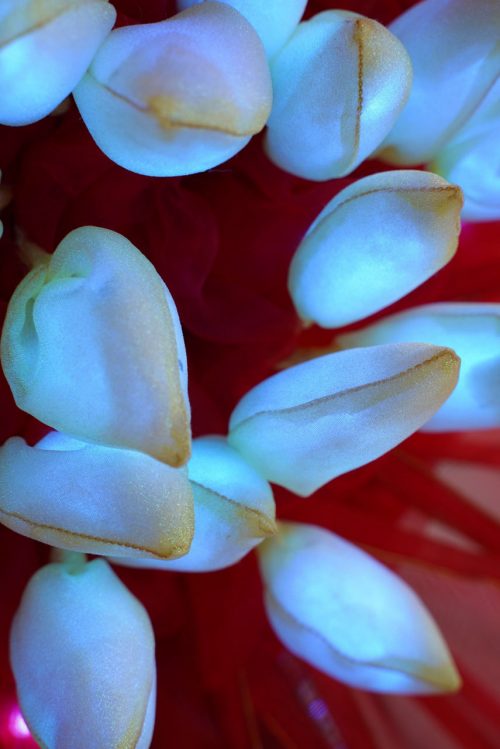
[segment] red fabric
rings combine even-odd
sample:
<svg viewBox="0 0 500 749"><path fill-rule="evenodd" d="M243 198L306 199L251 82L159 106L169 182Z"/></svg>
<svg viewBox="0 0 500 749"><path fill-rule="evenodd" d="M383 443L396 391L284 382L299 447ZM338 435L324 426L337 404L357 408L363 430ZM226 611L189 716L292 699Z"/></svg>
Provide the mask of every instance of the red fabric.
<svg viewBox="0 0 500 749"><path fill-rule="evenodd" d="M498 749L500 730L500 646L500 527L492 517L437 480L433 471L437 461L444 458L499 466L499 433L464 435L415 435L392 453L329 484L307 501L277 489L278 516L323 525L370 550L405 577L429 606L443 630L464 677L464 689L457 696L421 699L377 696L348 688L314 671L286 652L274 637L264 615L261 585L254 554L230 569L201 576L119 569L119 574L150 611L156 633L159 686L155 749L232 749L346 749ZM0 163L4 183L12 188L13 200L2 216L6 230L0 244L0 312L3 318L8 300L24 271L16 257L15 228L50 252L69 230L87 223L121 231L151 259L167 283L177 303L185 331L190 367L190 391L195 435L226 431L228 416L240 396L299 348L329 345L333 334L314 328L303 332L286 291L288 263L305 229L328 200L353 179L388 167L369 161L348 179L316 184L288 176L265 159L259 137L231 161L207 173L184 178L160 180L132 174L111 163L95 146L73 106L66 113L26 128L0 128ZM388 311L443 300L497 300L500 276L497 252L500 228L494 223L464 226L458 253L447 267ZM0 747L28 747L28 742L8 735L5 720L15 695L8 663L8 630L26 580L47 558L47 548L0 527L2 582L0 628ZM35 441L45 428L16 409L3 375L0 379L1 439L17 433ZM119 0L119 24L157 21L174 11L168 0ZM387 23L412 3L405 0L353 0L340 5ZM469 542L458 546L428 533L436 521ZM308 5L308 15L334 6L331 0L315 0Z"/></svg>

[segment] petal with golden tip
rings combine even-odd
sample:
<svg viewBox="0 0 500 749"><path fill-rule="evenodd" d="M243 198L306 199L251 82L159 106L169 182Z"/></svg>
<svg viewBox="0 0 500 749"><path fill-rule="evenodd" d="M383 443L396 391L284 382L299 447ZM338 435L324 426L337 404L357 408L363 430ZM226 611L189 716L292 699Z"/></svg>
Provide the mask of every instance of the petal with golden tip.
<svg viewBox="0 0 500 749"><path fill-rule="evenodd" d="M313 321L325 328L340 327L364 318L403 297L443 267L453 257L458 244L462 195L459 188L428 172L398 170L373 175L357 181L336 195L314 221L300 245L292 261L289 276L289 289L299 314L304 320Z"/></svg>
<svg viewBox="0 0 500 749"><path fill-rule="evenodd" d="M0 99L0 123L7 125L26 125L41 119L52 112L71 92L82 78L98 48L110 31L116 19L116 10L107 0L3 0L0 4L0 88L2 92Z"/></svg>
<svg viewBox="0 0 500 749"><path fill-rule="evenodd" d="M102 559L78 566L51 564L38 571L28 584L13 622L10 647L12 665L22 712L35 740L46 749L146 749L150 746L154 721L156 672L154 656L154 638L150 620L143 606L135 599Z"/></svg>
<svg viewBox="0 0 500 749"><path fill-rule="evenodd" d="M107 554L168 559L186 554L189 550L194 530L192 490L185 469L175 469L143 453L87 444L52 432L35 447L30 447L19 437L10 438L0 449L0 522L20 533L60 548L96 554Z"/></svg>
<svg viewBox="0 0 500 749"><path fill-rule="evenodd" d="M194 495L195 533L190 552L176 561L129 560L117 559L117 563L130 566L182 571L201 572L218 570L236 563L261 541L275 532L275 507L271 486L221 437L207 436L193 440L193 452L188 468Z"/></svg>
<svg viewBox="0 0 500 749"><path fill-rule="evenodd" d="M309 495L335 477L374 460L394 447L424 424L452 392L458 377L459 359L451 349L423 344L391 344L340 352L320 357L282 371L262 382L245 395L234 410L230 420L229 442L267 479L303 496Z"/></svg>
<svg viewBox="0 0 500 749"><path fill-rule="evenodd" d="M83 227L73 231L60 243L55 252L28 274L15 291L9 305L2 336L2 365L18 406L55 429L85 440L116 447L123 447L145 452L174 466L185 464L190 454L190 416L187 392L185 352L181 328L173 300L151 263L124 237L109 230L93 227Z"/></svg>
<svg viewBox="0 0 500 749"><path fill-rule="evenodd" d="M263 129L271 108L272 93L270 73L260 39L250 23L233 8L218 2L203 2L161 23L123 27L112 32L95 57L87 74L74 92L75 100L85 122L97 144L112 160L131 171L154 176L173 176L201 172L223 162L243 148L252 135Z"/></svg>
<svg viewBox="0 0 500 749"><path fill-rule="evenodd" d="M460 686L460 679L445 643L431 616L415 593L397 576L369 555L332 533L316 526L287 523L279 525L280 533L259 547L259 555L266 592L266 609L275 633L291 651L324 672L352 686L373 691L404 694L427 694L454 691Z"/></svg>
<svg viewBox="0 0 500 749"><path fill-rule="evenodd" d="M325 180L348 174L378 147L393 125L407 100L411 84L411 67L407 53L397 39L379 23L354 13L335 10L324 12L299 25L287 43L272 61L272 71L274 100L266 136L266 150L272 161L288 172L311 180Z"/></svg>

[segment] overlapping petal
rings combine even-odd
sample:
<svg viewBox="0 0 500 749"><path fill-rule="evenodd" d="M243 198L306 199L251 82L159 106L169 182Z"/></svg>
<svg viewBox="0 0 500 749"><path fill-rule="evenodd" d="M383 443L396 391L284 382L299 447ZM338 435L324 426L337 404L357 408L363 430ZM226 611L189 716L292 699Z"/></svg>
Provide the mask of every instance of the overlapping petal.
<svg viewBox="0 0 500 749"><path fill-rule="evenodd" d="M61 242L52 256L47 255L26 277L16 290L10 302L2 336L2 365L18 406L59 431L93 442L143 451L174 466L185 464L190 452L189 403L187 397L187 368L181 327L171 295L151 264L127 239L117 233L94 227L83 227L73 231Z"/></svg>
<svg viewBox="0 0 500 749"><path fill-rule="evenodd" d="M366 553L332 533L316 526L287 523L280 525L280 534L259 547L261 568L266 589L266 609L272 625L278 636L290 650L324 672L353 686L376 691L406 694L423 694L453 691L459 687L460 679L447 648L431 616L414 592L397 576Z"/></svg>
<svg viewBox="0 0 500 749"><path fill-rule="evenodd" d="M180 559L172 561L133 560L129 565L159 569L198 572L210 571L223 568L235 563L264 539L275 532L275 507L271 487L222 437L208 436L194 440L192 457L187 467L194 495L195 532L190 551ZM128 560L120 559L119 563L128 564Z"/></svg>
<svg viewBox="0 0 500 749"><path fill-rule="evenodd" d="M103 560L77 565L51 564L38 571L27 586L13 624L11 635L11 661L23 714L36 741L46 749L145 749L150 746L154 722L156 681L153 632L146 610L129 592Z"/></svg>
<svg viewBox="0 0 500 749"><path fill-rule="evenodd" d="M229 442L270 481L281 485L300 495L307 496L335 477L369 462L391 449L428 421L451 393L456 383L459 369L459 359L453 351L443 347L415 343L411 344L393 344L348 350L320 357L282 371L259 384L243 397L233 412L230 422Z"/></svg>
<svg viewBox="0 0 500 749"><path fill-rule="evenodd" d="M339 343L345 348L411 341L425 342L454 349L461 360L460 377L456 388L450 397L424 426L424 430L443 431L500 427L500 405L498 395L500 391L500 304L474 303L442 303L421 306L387 317L368 327L339 337Z"/></svg>
<svg viewBox="0 0 500 749"><path fill-rule="evenodd" d="M84 74L98 48L110 31L115 21L116 11L107 0L2 0L0 8L0 87L2 94L0 101L0 123L10 125L25 125L43 118L53 110L70 94Z"/></svg>
<svg viewBox="0 0 500 749"><path fill-rule="evenodd" d="M399 170L372 175L357 181L336 195L318 216L302 241L291 263L289 278L289 289L299 315L324 327L340 327L368 316L402 297L421 284L446 264L455 253L458 243L462 197L460 189L432 173L409 170Z"/></svg>
<svg viewBox="0 0 500 749"><path fill-rule="evenodd" d="M411 84L411 65L404 47L387 29L375 21L351 12L336 10L323 12L300 24L283 48L272 61L274 101L266 136L266 150L273 162L290 173L312 180L325 180L348 174L378 147L393 125L407 100Z"/></svg>
<svg viewBox="0 0 500 749"><path fill-rule="evenodd" d="M115 30L101 47L88 72L74 93L77 105L87 126L99 147L114 161L132 171L153 176L185 175L206 170L228 159L246 145L251 136L262 129L270 112L272 95L270 74L262 44L256 32L240 13L229 6L219 2L203 2L161 23L125 27Z"/></svg>
<svg viewBox="0 0 500 749"><path fill-rule="evenodd" d="M143 453L133 451L86 444L57 433L51 433L35 447L30 447L19 437L10 438L0 449L0 521L15 531L57 547L91 553L169 559L186 554L189 550L194 530L192 490L185 469L175 469Z"/></svg>

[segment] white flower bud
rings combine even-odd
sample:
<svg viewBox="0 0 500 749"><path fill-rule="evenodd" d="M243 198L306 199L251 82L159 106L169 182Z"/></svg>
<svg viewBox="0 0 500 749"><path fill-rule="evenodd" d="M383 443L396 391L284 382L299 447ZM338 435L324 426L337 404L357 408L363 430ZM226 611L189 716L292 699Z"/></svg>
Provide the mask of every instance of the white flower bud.
<svg viewBox="0 0 500 749"><path fill-rule="evenodd" d="M0 449L0 521L12 530L60 548L96 554L111 554L136 557L175 558L188 552L194 532L193 497L186 470L173 468L143 453L133 451L86 444L53 432L32 448L19 437L10 438Z"/></svg>
<svg viewBox="0 0 500 749"><path fill-rule="evenodd" d="M155 717L156 673L154 654L154 636L149 618L143 606L135 599L103 560L94 560L86 565L51 564L38 571L28 584L13 622L11 637L11 662L22 712L35 741L46 749L149 749Z"/></svg>
<svg viewBox="0 0 500 749"><path fill-rule="evenodd" d="M422 344L393 344L340 352L320 357L282 371L257 385L242 398L231 415L229 441L268 480L283 486L300 495L307 496L335 477L369 462L390 450L423 425L449 396L457 381L459 361L454 352L446 348Z"/></svg>
<svg viewBox="0 0 500 749"><path fill-rule="evenodd" d="M187 397L187 369L181 328L173 300L151 263L124 237L114 232L94 227L83 227L70 232L57 248L28 274L15 291L9 305L2 337L2 365L18 406L55 429L87 441L146 452L174 466L185 464L190 454L189 404Z"/></svg>
<svg viewBox="0 0 500 749"><path fill-rule="evenodd" d="M257 32L264 46L267 56L271 57L280 49L290 36L300 20L307 4L307 0L262 0L218 0L229 5L237 10L250 22ZM206 0L177 0L178 10L184 10Z"/></svg>
<svg viewBox="0 0 500 749"><path fill-rule="evenodd" d="M380 692L404 694L427 694L455 691L460 685L460 679L445 643L430 614L415 593L397 576L373 558L337 535L316 526L287 523L280 525L280 533L259 547L262 574L266 589L266 609L275 633L291 651L325 673L354 687Z"/></svg>
<svg viewBox="0 0 500 749"><path fill-rule="evenodd" d="M168 562L142 559L133 560L117 559L117 563L129 566L193 572L213 571L235 564L263 539L275 533L275 507L271 487L222 437L208 436L193 440L193 451L188 470L194 496L194 516L195 532L190 551L180 559Z"/></svg>
<svg viewBox="0 0 500 749"><path fill-rule="evenodd" d="M270 74L261 42L252 26L233 8L218 2L203 2L163 22L115 29L101 48L88 72L74 92L75 100L85 122L97 144L112 160L131 171L154 176L172 176L201 172L225 161L244 147L253 135L262 129L270 112L272 95Z"/></svg>
<svg viewBox="0 0 500 749"><path fill-rule="evenodd" d="M107 0L2 0L0 6L0 123L7 125L25 125L41 119L52 112L71 92L83 76L98 48L110 31L115 21L116 11Z"/></svg>
<svg viewBox="0 0 500 749"><path fill-rule="evenodd" d="M332 10L321 13L298 26L292 36L272 62L274 100L266 136L266 150L272 161L288 172L311 180L325 180L348 174L377 148L394 124L407 99L411 84L411 65L407 54L400 42L386 29L375 21L347 11Z"/></svg>
<svg viewBox="0 0 500 749"><path fill-rule="evenodd" d="M461 360L460 374L457 386L450 397L423 427L425 431L448 431L500 427L500 404L498 395L500 390L500 304L476 303L441 303L421 306L390 316L363 329L339 337L339 344L345 348L402 342L425 342L454 349Z"/></svg>
<svg viewBox="0 0 500 749"><path fill-rule="evenodd" d="M299 314L304 320L313 321L326 328L340 327L364 318L403 297L443 267L454 256L458 243L462 197L460 189L431 173L410 170L379 173L357 181L335 196L312 224L292 260L289 277L289 289Z"/></svg>

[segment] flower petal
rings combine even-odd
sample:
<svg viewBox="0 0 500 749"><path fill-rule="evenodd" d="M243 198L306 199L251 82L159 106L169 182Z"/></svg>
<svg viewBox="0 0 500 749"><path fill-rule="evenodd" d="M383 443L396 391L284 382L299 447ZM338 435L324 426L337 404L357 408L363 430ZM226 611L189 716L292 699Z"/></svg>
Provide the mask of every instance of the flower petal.
<svg viewBox="0 0 500 749"><path fill-rule="evenodd" d="M144 451L175 466L185 463L190 454L190 433L184 344L175 305L167 289L151 264L126 238L114 232L94 227L83 227L71 232L59 245L53 255L32 270L17 288L10 302L2 336L2 365L18 406L55 429L89 441Z"/></svg>
<svg viewBox="0 0 500 749"><path fill-rule="evenodd" d="M125 27L113 31L95 58L87 74L74 92L76 102L86 124L99 147L115 162L135 172L155 176L172 176L201 172L225 161L244 147L252 135L262 130L270 111L272 94L270 74L261 42L252 26L233 8L218 2L203 2L161 23Z"/></svg>
<svg viewBox="0 0 500 749"><path fill-rule="evenodd" d="M129 592L103 560L96 560L76 568L61 564L51 564L38 571L28 584L13 623L11 635L11 661L23 715L36 741L47 749L145 749L150 746L154 720L156 672L155 668L153 631L146 610Z"/></svg>
<svg viewBox="0 0 500 749"><path fill-rule="evenodd" d="M366 553L332 533L316 526L288 523L280 525L280 534L258 548L262 573L266 589L266 607L272 625L277 635L290 650L324 672L352 686L375 691L414 694L454 691L460 686L460 680L446 645L429 613L413 591L397 576Z"/></svg>
<svg viewBox="0 0 500 749"><path fill-rule="evenodd" d="M274 101L266 136L266 150L272 161L288 172L311 180L326 180L349 173L375 150L390 130L407 100L411 84L411 64L404 48L390 32L377 22L348 11L331 10L321 13L298 26L292 36L272 62Z"/></svg>
<svg viewBox="0 0 500 749"><path fill-rule="evenodd" d="M291 35L301 18L307 4L307 0L275 0L271 3L267 0L218 0L237 10L250 22L257 32L264 46L268 57L272 57L284 44ZM205 0L177 0L178 10L184 10L196 4L199 4Z"/></svg>
<svg viewBox="0 0 500 749"><path fill-rule="evenodd" d="M83 76L98 48L110 31L116 19L116 12L113 6L106 0L2 0L0 11L0 88L2 92L0 99L0 123L7 125L25 125L41 119L52 112L71 92Z"/></svg>
<svg viewBox="0 0 500 749"><path fill-rule="evenodd" d="M335 196L312 224L292 260L289 277L289 289L300 317L328 328L339 327L364 318L399 299L427 280L452 258L458 245L462 197L460 189L431 173L410 170L380 173L358 180Z"/></svg>
<svg viewBox="0 0 500 749"><path fill-rule="evenodd" d="M460 377L456 388L450 397L424 427L425 431L446 431L500 427L500 405L498 395L500 391L500 304L462 303L443 303L417 307L388 317L366 328L339 337L338 341L343 348L400 342L423 341L436 345L452 347L461 359Z"/></svg>
<svg viewBox="0 0 500 749"><path fill-rule="evenodd" d="M424 424L451 393L458 377L459 359L451 349L423 344L390 344L385 346L350 350L319 357L276 374L258 385L243 397L231 415L229 441L268 480L281 485L302 496L307 496L335 477L370 462L394 447Z"/></svg>
<svg viewBox="0 0 500 749"><path fill-rule="evenodd" d="M409 9L391 24L390 29L404 45L410 55L414 74L410 98L396 124L383 144L380 156L390 163L410 165L429 162L474 112L500 73L500 10L497 0L426 0Z"/></svg>
<svg viewBox="0 0 500 749"><path fill-rule="evenodd" d="M58 547L96 554L110 554L168 559L188 553L194 531L192 492L186 470L172 468L143 453L86 444L53 432L32 449L19 437L10 438L0 449L0 521L17 532Z"/></svg>
<svg viewBox="0 0 500 749"><path fill-rule="evenodd" d="M128 560L118 559L118 563L130 566L196 572L217 570L235 564L264 538L274 534L276 529L274 520L275 508L271 487L222 437L208 436L193 440L193 453L188 468L194 495L195 519L195 534L189 553L175 561Z"/></svg>

